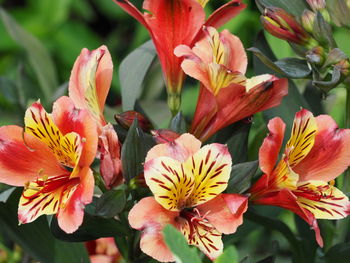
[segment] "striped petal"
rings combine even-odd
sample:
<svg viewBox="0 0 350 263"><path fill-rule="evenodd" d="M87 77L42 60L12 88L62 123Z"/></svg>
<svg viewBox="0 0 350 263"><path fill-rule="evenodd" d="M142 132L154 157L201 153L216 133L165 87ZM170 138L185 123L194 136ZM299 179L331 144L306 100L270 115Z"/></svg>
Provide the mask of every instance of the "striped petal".
<svg viewBox="0 0 350 263"><path fill-rule="evenodd" d="M186 207L192 207L206 202L214 198L226 189L231 170L232 160L229 151L225 145L213 143L215 144L206 145L202 148L184 163L184 167L185 173L191 175L194 179L195 182L194 187L186 203Z"/></svg>
<svg viewBox="0 0 350 263"><path fill-rule="evenodd" d="M298 198L298 203L304 208L309 211L314 215L316 219L340 219L345 217L350 214L350 203L348 197L338 189L332 185L321 181L317 181L313 180L313 181L300 182L297 189L293 192Z"/></svg>
<svg viewBox="0 0 350 263"><path fill-rule="evenodd" d="M66 166L70 167L74 167L79 159L81 152L82 147L80 144L80 138L78 134L74 133L63 135L56 125L54 123L51 117L45 110L39 102L37 102L27 109L25 116L25 132L33 135L39 139L47 145L52 151L56 157L59 162Z"/></svg>
<svg viewBox="0 0 350 263"><path fill-rule="evenodd" d="M188 216L190 218L180 218L181 230L188 242L188 244L197 246L198 248L212 260L219 256L222 252L223 248L223 243L221 239L222 234L206 219L193 214Z"/></svg>
<svg viewBox="0 0 350 263"><path fill-rule="evenodd" d="M178 161L168 157L158 157L146 162L144 166L144 174L146 183L150 188L158 203L162 205L166 209L170 211L179 211L185 207L188 198L193 190L194 182L194 178L190 171L185 170L185 166Z"/></svg>
<svg viewBox="0 0 350 263"><path fill-rule="evenodd" d="M79 182L78 178L69 179L69 175L65 174L63 175L54 177L46 179L44 174L42 178L35 180L37 181L30 182L26 185L19 202L18 214L19 222L22 223L28 223L33 221L40 216L44 214L48 215L57 213L61 207L70 196Z"/></svg>
<svg viewBox="0 0 350 263"><path fill-rule="evenodd" d="M304 109L296 113L293 125L291 137L286 146L285 151L286 159L290 167L292 168L305 158L312 148L314 144L315 140L315 136L317 131L317 126L316 121L312 113Z"/></svg>

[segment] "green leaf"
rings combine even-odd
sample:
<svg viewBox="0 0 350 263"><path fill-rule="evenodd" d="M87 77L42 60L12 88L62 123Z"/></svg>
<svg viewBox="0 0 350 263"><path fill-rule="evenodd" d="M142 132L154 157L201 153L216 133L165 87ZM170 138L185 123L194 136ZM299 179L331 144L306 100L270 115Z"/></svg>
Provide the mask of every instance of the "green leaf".
<svg viewBox="0 0 350 263"><path fill-rule="evenodd" d="M253 47L246 50L253 52L255 56L257 56L261 61L262 62L271 69L285 77L298 79L299 78L305 78L310 75L311 71L307 64L306 60L302 59L294 58L285 58L274 62L271 60L261 52L258 48Z"/></svg>
<svg viewBox="0 0 350 263"><path fill-rule="evenodd" d="M38 81L46 103L51 102L51 95L57 87L58 85L55 66L49 53L46 48L42 45L40 41L23 29L4 9L0 8L0 16L8 32L17 44L21 46L25 50L28 57L29 62L35 73L38 79Z"/></svg>
<svg viewBox="0 0 350 263"><path fill-rule="evenodd" d="M279 7L292 14L296 16L301 16L304 10L309 8L306 4L306 1L302 0L292 0L294 1L286 0L256 0L256 2L262 14L265 7L270 7L274 6L275 7Z"/></svg>
<svg viewBox="0 0 350 263"><path fill-rule="evenodd" d="M295 114L301 107L309 109L310 108L307 104L305 100L293 82L289 81L288 95L284 97L280 105L276 107L267 110L263 112L264 117L267 121L277 116L281 117L286 124L286 131L287 135L291 129ZM257 38L255 45L262 52L271 60L275 60L275 57L266 40L264 36L263 32L260 32ZM256 74L267 74L265 73L275 74L272 70L264 65L262 62L255 57L253 58L254 70Z"/></svg>
<svg viewBox="0 0 350 263"><path fill-rule="evenodd" d="M4 202L5 203L11 195L16 188L14 187L12 187L0 193L0 202Z"/></svg>
<svg viewBox="0 0 350 263"><path fill-rule="evenodd" d="M167 245L175 256L176 258L176 262L179 263L200 263L201 261L197 253L196 248L191 248L189 247L185 238L182 233L179 232L176 228L171 225L168 225L164 227L163 231L164 235L164 239Z"/></svg>
<svg viewBox="0 0 350 263"><path fill-rule="evenodd" d="M218 263L238 263L239 261L239 257L237 249L233 246L229 246L224 250L223 254L222 254L213 262Z"/></svg>
<svg viewBox="0 0 350 263"><path fill-rule="evenodd" d="M242 193L249 189L251 185L251 181L258 168L259 164L257 160L255 161L240 163L232 166L231 174L230 177L226 191L228 193Z"/></svg>
<svg viewBox="0 0 350 263"><path fill-rule="evenodd" d="M95 214L99 216L105 217L108 218L113 217L122 212L125 206L126 202L126 197L124 191L120 190L111 190L106 192L98 199L98 200L96 204Z"/></svg>
<svg viewBox="0 0 350 263"><path fill-rule="evenodd" d="M340 263L347 263L349 262L350 254L350 242L346 243L341 243L334 246L328 250L325 256L325 259L326 263L335 263L333 262Z"/></svg>
<svg viewBox="0 0 350 263"><path fill-rule="evenodd" d="M0 203L0 223L2 228L13 241L18 244L32 257L36 260L45 263L77 262L89 262L89 258L86 250L83 244L73 243L68 245L54 238L50 232L46 217L42 216L35 220L34 222L18 226L17 210L19 199L22 193L22 189L17 188L9 198L6 203Z"/></svg>
<svg viewBox="0 0 350 263"><path fill-rule="evenodd" d="M138 127L138 122L135 118L131 127L130 127L125 140L123 144L121 152L121 156L123 168L123 173L124 179L128 182L133 178L140 175L143 171L143 165L146 156L149 149L155 145L153 138L149 135L144 133L141 128Z"/></svg>
<svg viewBox="0 0 350 263"><path fill-rule="evenodd" d="M315 38L319 43L322 46L329 48L336 48L336 46L337 46L333 37L333 33L331 27L325 20L320 12L317 12L315 20L313 26L313 31L312 33Z"/></svg>
<svg viewBox="0 0 350 263"><path fill-rule="evenodd" d="M136 101L142 93L142 84L144 80L146 74L154 59L156 55L156 52L152 41L149 40L131 53L121 62L119 70L119 76L121 85L122 105L123 111L132 110L134 109L134 105Z"/></svg>
<svg viewBox="0 0 350 263"><path fill-rule="evenodd" d="M169 128L175 132L179 133L180 134L185 133L187 130L186 125L187 127L186 121L181 112L178 112L175 117L171 120L170 126Z"/></svg>

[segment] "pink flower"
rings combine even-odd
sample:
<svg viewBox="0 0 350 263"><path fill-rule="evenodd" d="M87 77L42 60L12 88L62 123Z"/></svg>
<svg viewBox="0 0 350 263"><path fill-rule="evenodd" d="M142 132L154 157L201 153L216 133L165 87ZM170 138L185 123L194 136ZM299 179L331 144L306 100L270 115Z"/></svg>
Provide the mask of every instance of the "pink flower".
<svg viewBox="0 0 350 263"><path fill-rule="evenodd" d="M162 262L174 261L175 259L163 240L162 229L167 224L172 224L183 233L189 244L199 247L209 258L214 259L222 253L223 245L221 238L222 233L227 234L234 233L239 225L243 223L243 214L247 209L247 197L236 194L223 194L222 192L226 189L231 169L231 157L226 146L219 144L212 144L201 147L201 142L189 134L184 134L172 142L157 145L148 152L145 164L145 179L154 196L141 199L131 210L129 214L129 223L133 228L142 230L140 245L143 252Z"/></svg>
<svg viewBox="0 0 350 263"><path fill-rule="evenodd" d="M303 109L295 115L291 137L287 143L280 161L275 166L284 137L285 125L280 118L273 118L268 125L270 133L265 139L260 149L259 154L260 167L264 174L249 190L252 195L250 199L256 204L275 205L291 210L305 220L315 231L318 244L323 247L323 242L316 219L340 219L346 217L350 212L350 204L347 196L334 186L334 179L342 173L350 164L350 150L348 146L350 142L350 129L339 129L335 122L330 116L322 115L315 118L310 111Z"/></svg>

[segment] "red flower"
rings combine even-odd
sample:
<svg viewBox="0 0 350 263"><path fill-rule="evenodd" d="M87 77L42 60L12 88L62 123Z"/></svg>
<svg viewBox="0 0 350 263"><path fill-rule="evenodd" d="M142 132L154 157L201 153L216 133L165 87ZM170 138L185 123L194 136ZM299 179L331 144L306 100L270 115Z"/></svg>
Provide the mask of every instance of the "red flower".
<svg viewBox="0 0 350 263"><path fill-rule="evenodd" d="M238 38L225 30L219 34L213 27L207 27L202 30L205 32L206 37L196 43L192 50L189 46L181 45L175 49L175 55L186 57L182 63L182 67L185 73L201 82L200 91L195 114L191 127L190 132L202 141L206 140L220 129L260 111L276 106L281 102L283 96L287 94L287 79L279 79L271 75L262 75L248 79L244 76L247 65L247 58L242 44Z"/></svg>
<svg viewBox="0 0 350 263"><path fill-rule="evenodd" d="M344 171L350 164L350 150L348 146L350 142L350 129L339 129L334 121L330 116L322 115L315 118L310 111L303 109L295 115L291 137L287 143L280 162L275 166L283 140L285 125L280 118L273 118L268 125L270 133L265 139L260 149L259 154L260 167L264 174L249 191L252 194L250 200L257 204L274 205L288 209L299 215L315 230L317 242L323 247L323 242L316 219L338 219L346 217L350 212L350 203L347 196L334 186L334 179Z"/></svg>
<svg viewBox="0 0 350 263"><path fill-rule="evenodd" d="M142 8L148 12L143 14L133 5L127 0L114 0L117 4L141 23L149 32L157 51L163 71L163 75L167 86L169 108L174 112L178 112L180 105L180 94L184 78L184 74L180 66L182 59L175 56L174 51L175 47L182 44L191 46L194 42L201 34L202 25L219 27L238 14L246 6L239 0L235 0L231 1L215 11L205 22L205 14L203 6L208 1L186 0L145 0Z"/></svg>
<svg viewBox="0 0 350 263"><path fill-rule="evenodd" d="M52 115L48 114L38 101L27 109L25 116L25 130L17 126L4 126L0 128L0 167L1 173L0 182L16 186L24 186L24 190L19 202L18 215L19 223L28 223L33 221L42 214L56 214L59 226L67 233L74 232L82 224L84 212L84 206L92 201L94 182L92 172L89 167L95 158L97 147L97 131L95 123L86 110L80 110L75 108L71 100L67 97L62 97L54 103Z"/></svg>

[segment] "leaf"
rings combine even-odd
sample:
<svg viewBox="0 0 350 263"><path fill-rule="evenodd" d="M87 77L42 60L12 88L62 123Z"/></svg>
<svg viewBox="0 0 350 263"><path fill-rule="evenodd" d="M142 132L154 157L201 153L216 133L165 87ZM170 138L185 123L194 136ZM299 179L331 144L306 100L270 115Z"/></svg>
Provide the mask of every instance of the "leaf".
<svg viewBox="0 0 350 263"><path fill-rule="evenodd" d="M349 262L350 254L350 242L346 243L341 243L334 246L328 250L325 256L325 259L326 263L335 263L333 262L340 263L347 263Z"/></svg>
<svg viewBox="0 0 350 263"><path fill-rule="evenodd" d="M16 188L14 187L12 187L0 193L0 202L4 202L4 204Z"/></svg>
<svg viewBox="0 0 350 263"><path fill-rule="evenodd" d="M45 216L40 217L31 223L18 226L17 209L19 199L22 193L22 189L17 188L9 198L6 203L0 203L0 223L3 229L11 240L18 244L32 257L36 260L45 263L77 262L89 262L89 258L86 250L83 244L72 243L68 245L54 238L51 233Z"/></svg>
<svg viewBox="0 0 350 263"><path fill-rule="evenodd" d="M222 254L213 262L218 263L229 263L227 262L234 263L238 263L239 261L239 257L237 249L233 246L229 246L224 250L223 254Z"/></svg>
<svg viewBox="0 0 350 263"><path fill-rule="evenodd" d="M267 121L277 116L281 117L286 124L286 131L287 135L291 129L294 118L295 113L300 110L300 106L301 107L309 109L310 108L307 104L305 100L293 82L289 81L288 95L284 97L280 105L276 107L267 110L263 112L264 117ZM275 57L266 40L262 31L258 36L256 41L255 46L268 57L273 60L275 60ZM272 73L271 69L262 64L256 57L253 58L254 70L256 74Z"/></svg>
<svg viewBox="0 0 350 263"><path fill-rule="evenodd" d="M125 206L126 202L126 197L124 191L120 190L111 190L104 193L103 194L98 200L96 204L95 214L99 216L108 218L113 217L117 215L121 212L122 212Z"/></svg>
<svg viewBox="0 0 350 263"><path fill-rule="evenodd" d="M170 126L169 128L175 132L181 134L186 132L187 131L186 126L187 126L186 121L184 117L181 112L178 112L175 117L171 120Z"/></svg>
<svg viewBox="0 0 350 263"><path fill-rule="evenodd" d="M156 55L156 52L152 41L149 40L131 53L121 62L119 70L119 76L121 85L122 105L123 111L132 110L134 109L134 105L136 101L142 92L142 84L144 80L146 74L154 59Z"/></svg>
<svg viewBox="0 0 350 263"><path fill-rule="evenodd" d="M312 84L317 87L321 89L323 92L327 93L332 89L336 87L341 81L341 68L338 66L334 66L333 69L331 80L319 81L313 81Z"/></svg>
<svg viewBox="0 0 350 263"><path fill-rule="evenodd" d="M51 94L54 92L58 85L55 66L49 53L47 49L43 46L41 42L22 28L4 9L0 8L0 16L8 32L13 39L19 45L25 50L28 57L29 62L35 73L38 79L38 81L46 103L51 102Z"/></svg>
<svg viewBox="0 0 350 263"><path fill-rule="evenodd" d="M163 231L164 235L164 239L167 245L175 256L176 258L176 262L179 263L200 263L201 261L197 253L196 248L191 248L189 247L185 238L182 233L179 232L176 228L171 225L168 225L164 227Z"/></svg>
<svg viewBox="0 0 350 263"><path fill-rule="evenodd" d="M319 43L319 45L332 48L336 48L337 45L333 37L333 33L331 27L325 20L320 12L317 12L316 17L314 20L313 27L313 31L312 33L315 38Z"/></svg>
<svg viewBox="0 0 350 263"><path fill-rule="evenodd" d="M275 7L279 7L292 14L296 16L301 16L304 10L309 8L308 7L305 1L301 0L292 0L294 1L286 0L256 0L257 5L262 13L265 7L273 6Z"/></svg>
<svg viewBox="0 0 350 263"><path fill-rule="evenodd" d="M153 139L150 135L146 134L138 127L138 122L135 118L131 127L130 127L125 140L122 147L121 153L121 157L123 169L123 173L124 179L128 182L133 178L140 175L143 171L143 165L146 156L149 149L155 145L155 143Z"/></svg>
<svg viewBox="0 0 350 263"><path fill-rule="evenodd" d="M299 79L300 78L305 78L310 75L311 71L307 64L306 60L302 59L294 58L285 58L274 62L271 60L261 52L258 48L253 47L246 50L253 52L255 56L257 56L261 61L262 62L271 69L280 74L286 77L291 78Z"/></svg>
<svg viewBox="0 0 350 263"><path fill-rule="evenodd" d="M242 193L249 189L251 185L251 181L258 168L259 163L257 160L255 161L240 163L232 166L231 174L230 177L226 191L228 193Z"/></svg>

